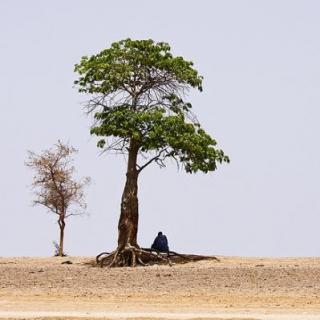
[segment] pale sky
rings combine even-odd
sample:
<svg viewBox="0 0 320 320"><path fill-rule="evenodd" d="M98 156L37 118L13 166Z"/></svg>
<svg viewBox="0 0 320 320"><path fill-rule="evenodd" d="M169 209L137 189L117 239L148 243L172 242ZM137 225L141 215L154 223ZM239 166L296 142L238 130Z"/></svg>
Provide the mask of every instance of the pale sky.
<svg viewBox="0 0 320 320"><path fill-rule="evenodd" d="M52 241L58 241L58 227L54 216L41 207L32 207L32 194L29 187L33 173L24 166L28 150L38 152L51 146L59 139L70 143L79 150L75 162L79 176L90 175L93 181L87 192L88 216L71 218L67 221L65 251L71 255L95 255L116 246L120 201L125 175L125 162L123 158L105 154L100 156L95 144L96 139L89 135L90 122L81 105L85 100L72 85L75 78L73 67L83 55L94 54L107 47L113 42L130 37L134 39L151 39L170 43L173 53L194 62L197 69L204 77L204 92L190 92L189 98L201 123L231 158L231 164L220 166L215 173L188 175L171 164L165 169L149 168L141 175L139 188L140 218L138 238L141 246L150 246L157 232L161 230L168 236L170 248L175 251L227 255L260 256L320 256L320 152L319 148L320 92L320 1L271 0L143 1L104 1L58 0L54 1L32 0L26 1L0 0L0 60L1 150L0 211L1 217L0 256L50 256L54 252Z"/></svg>

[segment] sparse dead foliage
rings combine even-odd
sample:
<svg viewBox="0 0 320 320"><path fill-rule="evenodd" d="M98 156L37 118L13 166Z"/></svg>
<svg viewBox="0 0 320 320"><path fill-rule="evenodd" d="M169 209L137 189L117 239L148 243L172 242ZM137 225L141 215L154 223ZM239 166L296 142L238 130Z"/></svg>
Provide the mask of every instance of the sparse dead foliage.
<svg viewBox="0 0 320 320"><path fill-rule="evenodd" d="M90 178L86 177L79 181L75 180L73 176L75 169L71 155L77 152L75 148L59 141L53 148L46 150L39 154L29 151L28 158L26 166L34 170L35 173L33 179L32 186L35 196L34 205L43 205L51 212L58 216L58 222L60 230L60 240L58 253L59 257L64 255L63 247L65 219L71 216L80 215L84 214L86 209L86 203L84 199L84 188L90 182Z"/></svg>

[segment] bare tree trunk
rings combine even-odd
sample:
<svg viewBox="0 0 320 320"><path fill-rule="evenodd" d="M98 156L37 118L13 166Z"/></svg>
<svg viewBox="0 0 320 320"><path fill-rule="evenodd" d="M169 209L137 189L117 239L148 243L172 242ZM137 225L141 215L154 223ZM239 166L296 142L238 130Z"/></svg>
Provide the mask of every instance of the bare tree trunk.
<svg viewBox="0 0 320 320"><path fill-rule="evenodd" d="M64 256L64 250L63 252L64 242L64 231L65 225L64 216L60 217L58 221L58 222L60 229L60 235L59 246L59 250L58 254L60 257Z"/></svg>
<svg viewBox="0 0 320 320"><path fill-rule="evenodd" d="M133 246L137 247L138 213L138 199L137 195L138 189L138 175L139 173L137 169L137 156L139 148L137 142L132 139L130 143L128 160L128 164L126 176L126 181L122 196L121 203L121 212L119 221L118 226L118 252L129 246Z"/></svg>
<svg viewBox="0 0 320 320"><path fill-rule="evenodd" d="M117 249L111 252L102 252L96 257L96 261L101 267L105 266L112 267L124 267L140 265L146 266L150 263L166 263L172 266L171 259L184 263L188 261L195 261L205 259L211 259L212 257L184 255L169 251L166 256L162 255L159 251L146 248L140 248L137 242L138 220L139 216L138 207L138 178L141 167L137 171L137 157L139 149L139 144L131 138L129 149L128 163L126 177L126 181L121 200L121 212L118 225L118 245Z"/></svg>

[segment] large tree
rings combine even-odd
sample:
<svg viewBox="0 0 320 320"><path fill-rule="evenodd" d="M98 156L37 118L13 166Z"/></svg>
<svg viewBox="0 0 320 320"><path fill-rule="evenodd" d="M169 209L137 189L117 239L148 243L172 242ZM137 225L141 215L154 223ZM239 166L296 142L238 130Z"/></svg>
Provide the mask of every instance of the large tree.
<svg viewBox="0 0 320 320"><path fill-rule="evenodd" d="M26 165L35 171L32 185L35 197L34 201L34 205L40 205L46 207L48 211L56 215L60 231L56 255L60 256L64 256L64 235L66 223L66 219L71 216L80 215L85 214L86 204L84 200L84 189L90 180L88 176L79 181L75 180L74 175L75 168L72 164L72 156L77 150L71 146L59 141L53 148L45 150L40 154L36 154L30 151Z"/></svg>
<svg viewBox="0 0 320 320"><path fill-rule="evenodd" d="M189 173L214 171L217 167L217 163L230 162L222 150L216 148L216 141L202 129L192 111L192 105L184 100L186 94L190 88L195 88L202 92L202 78L194 68L193 63L172 55L168 44L163 42L157 43L152 40L136 40L126 39L112 44L110 47L91 57L84 56L74 70L80 75L75 83L78 87L79 91L90 95L87 105L88 112L93 113L95 121L90 133L101 138L97 145L107 151L113 151L127 155L127 164L126 181L121 200L121 210L118 228L118 245L116 250L110 254L105 256L101 263L105 262L112 266L133 266L146 260L146 252L140 248L137 242L138 218L138 177L145 168L154 163L163 168L167 159L173 159Z"/></svg>

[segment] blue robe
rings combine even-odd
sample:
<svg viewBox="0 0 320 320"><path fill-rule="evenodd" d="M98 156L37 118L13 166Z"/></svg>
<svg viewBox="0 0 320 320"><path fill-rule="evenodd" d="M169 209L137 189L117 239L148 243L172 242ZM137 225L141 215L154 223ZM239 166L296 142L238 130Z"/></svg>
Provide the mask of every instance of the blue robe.
<svg viewBox="0 0 320 320"><path fill-rule="evenodd" d="M169 250L167 237L166 236L162 234L163 235L158 235L155 239L151 247L151 248L161 252L168 252Z"/></svg>

